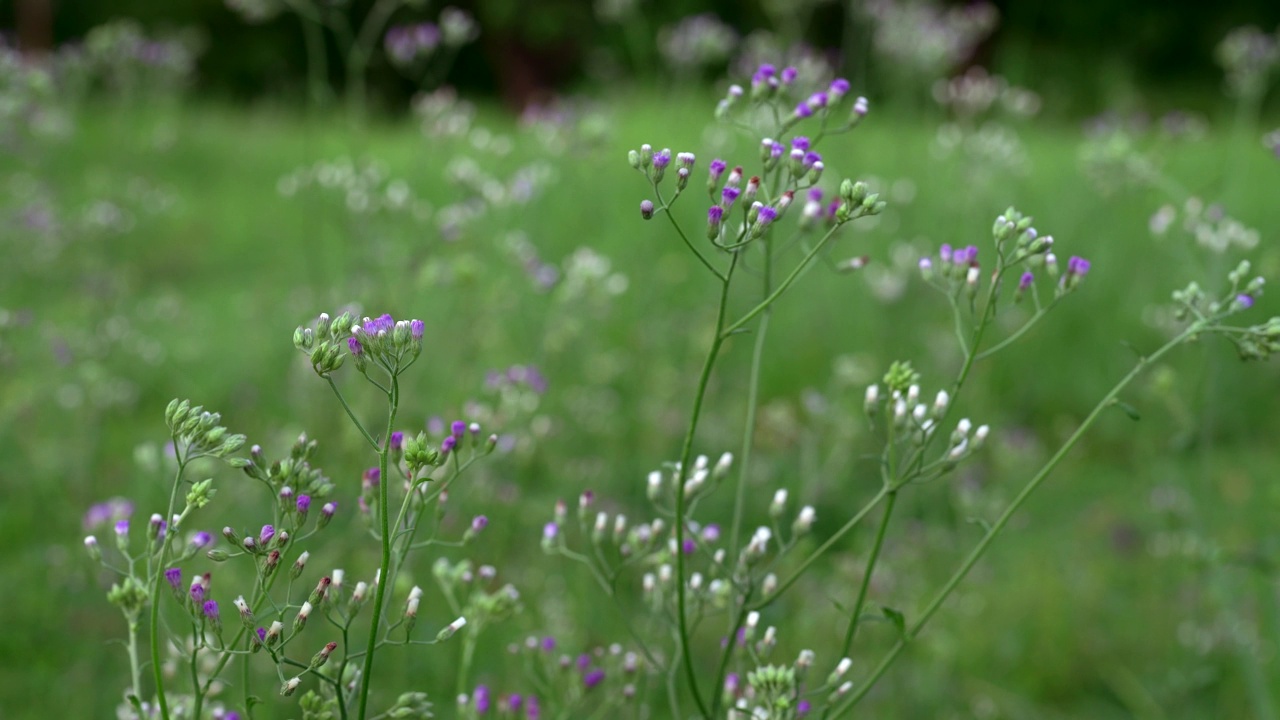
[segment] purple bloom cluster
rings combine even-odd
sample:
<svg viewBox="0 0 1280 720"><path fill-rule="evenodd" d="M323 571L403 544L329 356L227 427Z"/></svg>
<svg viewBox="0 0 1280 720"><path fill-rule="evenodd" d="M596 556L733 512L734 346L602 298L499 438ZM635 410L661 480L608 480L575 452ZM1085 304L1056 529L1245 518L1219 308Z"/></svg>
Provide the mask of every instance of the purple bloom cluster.
<svg viewBox="0 0 1280 720"><path fill-rule="evenodd" d="M134 504L125 498L117 497L92 505L86 512L82 520L85 531L126 519L134 513Z"/></svg>
<svg viewBox="0 0 1280 720"><path fill-rule="evenodd" d="M1087 274L1091 266L1091 262L1078 256L1071 256L1068 261L1067 268L1067 276L1077 276L1082 277Z"/></svg>
<svg viewBox="0 0 1280 720"><path fill-rule="evenodd" d="M537 394L542 394L546 392L548 384L546 379L536 367L531 365L513 365L505 371L490 371L486 376L486 387L493 389L516 386L523 386Z"/></svg>
<svg viewBox="0 0 1280 720"><path fill-rule="evenodd" d="M409 65L418 59L429 56L440 44L442 36L438 27L431 23L421 23L413 25L391 27L384 36L384 48L394 64Z"/></svg>

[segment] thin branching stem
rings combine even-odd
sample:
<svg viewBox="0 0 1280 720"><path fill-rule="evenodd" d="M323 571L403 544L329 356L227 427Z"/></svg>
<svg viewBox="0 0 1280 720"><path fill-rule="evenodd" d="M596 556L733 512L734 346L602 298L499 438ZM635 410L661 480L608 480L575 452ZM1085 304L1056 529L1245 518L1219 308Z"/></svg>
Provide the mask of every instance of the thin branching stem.
<svg viewBox="0 0 1280 720"><path fill-rule="evenodd" d="M847 712L863 698L884 674L911 641L915 638L984 554L1012 517L1060 463L1127 386L1160 358L1198 333L1202 332L1208 323L1198 321L1148 356L1140 359L1133 369L1105 395L1060 448L1026 484L944 585L934 596L916 621L909 626L868 677L835 711L834 717L839 717Z"/></svg>

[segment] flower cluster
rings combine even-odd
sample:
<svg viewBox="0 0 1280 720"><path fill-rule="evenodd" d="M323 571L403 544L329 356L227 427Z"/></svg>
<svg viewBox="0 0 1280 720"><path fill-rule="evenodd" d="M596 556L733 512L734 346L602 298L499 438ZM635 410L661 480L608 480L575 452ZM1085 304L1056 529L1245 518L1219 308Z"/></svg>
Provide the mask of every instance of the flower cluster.
<svg viewBox="0 0 1280 720"><path fill-rule="evenodd" d="M393 376L407 369L422 352L425 324L419 319L395 321L389 313L376 318L365 317L362 322L354 323L350 313L344 313L332 321L327 313L321 313L313 328L299 326L294 333L294 346L310 357L313 368L318 375L325 377L340 368L349 353L360 373L365 374L370 366L381 368Z"/></svg>

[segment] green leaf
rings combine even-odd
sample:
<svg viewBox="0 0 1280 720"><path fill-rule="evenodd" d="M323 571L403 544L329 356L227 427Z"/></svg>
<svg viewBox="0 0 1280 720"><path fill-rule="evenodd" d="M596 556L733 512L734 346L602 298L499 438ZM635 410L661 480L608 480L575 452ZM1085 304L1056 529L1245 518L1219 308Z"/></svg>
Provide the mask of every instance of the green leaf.
<svg viewBox="0 0 1280 720"><path fill-rule="evenodd" d="M986 519L974 516L966 518L966 523L975 524L982 528L985 534L990 534L991 530L991 524Z"/></svg>
<svg viewBox="0 0 1280 720"><path fill-rule="evenodd" d="M1112 402L1134 421L1137 421L1141 419L1140 414L1135 407L1123 401L1117 399Z"/></svg>
<svg viewBox="0 0 1280 720"><path fill-rule="evenodd" d="M900 611L886 606L882 606L881 611L885 618L897 628L900 634L905 634L905 616Z"/></svg>

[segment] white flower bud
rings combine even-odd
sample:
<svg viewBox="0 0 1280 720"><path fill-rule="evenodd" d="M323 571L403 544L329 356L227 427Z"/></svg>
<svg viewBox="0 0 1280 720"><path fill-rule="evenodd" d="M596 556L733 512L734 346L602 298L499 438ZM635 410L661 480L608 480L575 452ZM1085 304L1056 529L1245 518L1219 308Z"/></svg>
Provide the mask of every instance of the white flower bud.
<svg viewBox="0 0 1280 720"><path fill-rule="evenodd" d="M940 390L935 398L934 407L935 414L939 416L945 412L949 404L949 394L944 390Z"/></svg>

